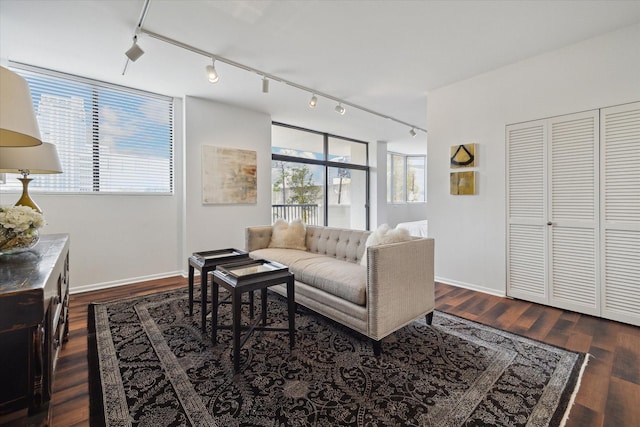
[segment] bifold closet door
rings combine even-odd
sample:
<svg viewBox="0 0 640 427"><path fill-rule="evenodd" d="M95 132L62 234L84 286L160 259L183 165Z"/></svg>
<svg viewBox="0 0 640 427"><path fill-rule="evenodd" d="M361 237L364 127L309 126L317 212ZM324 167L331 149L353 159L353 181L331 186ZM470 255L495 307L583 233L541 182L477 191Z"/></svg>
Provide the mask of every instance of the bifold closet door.
<svg viewBox="0 0 640 427"><path fill-rule="evenodd" d="M598 121L597 111L571 115L507 126L507 294L513 297L591 314L599 315L599 226Z"/></svg>
<svg viewBox="0 0 640 427"><path fill-rule="evenodd" d="M608 318L640 326L640 103L634 103L601 110L601 183L602 207L601 212L602 224L601 228L602 274L602 316Z"/></svg>
<svg viewBox="0 0 640 427"><path fill-rule="evenodd" d="M598 110L548 119L548 162L549 166L548 187L548 220L547 225L549 233L548 264L549 268L549 305L593 315L600 315L600 311L599 202L599 122Z"/></svg>
<svg viewBox="0 0 640 427"><path fill-rule="evenodd" d="M507 295L518 298L543 304L548 304L546 253L547 242L546 161L546 121L536 121L507 126L506 130L507 152L507 286Z"/></svg>

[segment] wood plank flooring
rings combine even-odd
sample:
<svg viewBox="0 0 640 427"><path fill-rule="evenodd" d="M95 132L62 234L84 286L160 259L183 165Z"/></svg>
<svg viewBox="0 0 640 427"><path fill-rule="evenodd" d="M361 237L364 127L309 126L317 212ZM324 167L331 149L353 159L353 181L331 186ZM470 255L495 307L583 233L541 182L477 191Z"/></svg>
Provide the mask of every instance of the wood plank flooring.
<svg viewBox="0 0 640 427"><path fill-rule="evenodd" d="M585 371L580 389L567 426L578 427L604 426L619 427L640 427L640 328L624 324L517 300L502 298L442 284L436 284L436 305L439 310L572 350L587 352L592 355ZM103 302L188 286L185 278L175 277L92 292L70 295L70 329L69 340L60 352L54 385L53 404L53 427L89 426L88 368L87 363L87 307L90 302Z"/></svg>

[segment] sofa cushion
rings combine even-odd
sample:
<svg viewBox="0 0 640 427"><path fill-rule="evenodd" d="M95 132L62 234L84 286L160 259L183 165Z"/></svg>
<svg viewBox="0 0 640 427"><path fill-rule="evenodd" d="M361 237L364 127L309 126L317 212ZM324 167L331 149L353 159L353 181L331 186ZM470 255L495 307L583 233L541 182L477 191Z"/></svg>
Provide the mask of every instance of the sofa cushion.
<svg viewBox="0 0 640 427"><path fill-rule="evenodd" d="M307 233L306 246L308 251L332 257L342 261L346 261L358 263L365 253L365 243L370 233L369 231L353 230L307 225Z"/></svg>
<svg viewBox="0 0 640 427"><path fill-rule="evenodd" d="M300 260L290 266L290 270L295 274L297 280L305 283L358 305L365 305L366 301L366 269L357 264L349 262L337 260L335 258L323 256L322 258Z"/></svg>
<svg viewBox="0 0 640 427"><path fill-rule="evenodd" d="M320 254L297 250L269 248L250 251L251 258L261 258L276 261L286 265L295 276L296 281L299 281L356 304L364 306L366 301L366 268L352 262L342 261Z"/></svg>
<svg viewBox="0 0 640 427"><path fill-rule="evenodd" d="M306 250L305 242L306 232L304 223L298 219L288 223L281 219L279 219L274 223L269 248L286 248L291 249Z"/></svg>

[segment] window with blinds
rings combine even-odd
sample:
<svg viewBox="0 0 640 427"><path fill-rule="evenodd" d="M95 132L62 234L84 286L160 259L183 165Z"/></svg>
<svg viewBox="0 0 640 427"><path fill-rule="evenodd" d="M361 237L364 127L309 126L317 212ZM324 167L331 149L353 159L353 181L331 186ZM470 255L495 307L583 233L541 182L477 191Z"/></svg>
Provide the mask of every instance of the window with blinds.
<svg viewBox="0 0 640 427"><path fill-rule="evenodd" d="M35 175L29 187L30 191L89 193L139 193L168 194L173 193L173 102L172 98L24 65L10 63L10 69L27 79L43 141L56 145L63 170L63 174ZM18 180L8 179L3 188L18 189L22 187Z"/></svg>

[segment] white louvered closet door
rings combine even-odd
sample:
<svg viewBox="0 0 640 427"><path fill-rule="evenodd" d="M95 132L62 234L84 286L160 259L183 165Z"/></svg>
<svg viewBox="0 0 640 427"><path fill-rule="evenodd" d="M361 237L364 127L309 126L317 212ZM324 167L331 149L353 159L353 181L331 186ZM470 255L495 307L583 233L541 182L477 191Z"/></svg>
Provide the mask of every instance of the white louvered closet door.
<svg viewBox="0 0 640 427"><path fill-rule="evenodd" d="M547 120L549 173L548 180L548 222L549 242L547 262L548 261L549 305L593 315L600 315L599 232L599 152L598 148L599 130L598 111L593 111L554 118Z"/></svg>
<svg viewBox="0 0 640 427"><path fill-rule="evenodd" d="M507 295L548 305L546 257L547 236L546 195L546 163L545 159L546 131L545 121L538 121L506 126L507 153Z"/></svg>
<svg viewBox="0 0 640 427"><path fill-rule="evenodd" d="M640 325L640 102L601 110L601 187L602 203L601 250L603 254L602 261L602 316L608 318L633 324Z"/></svg>

